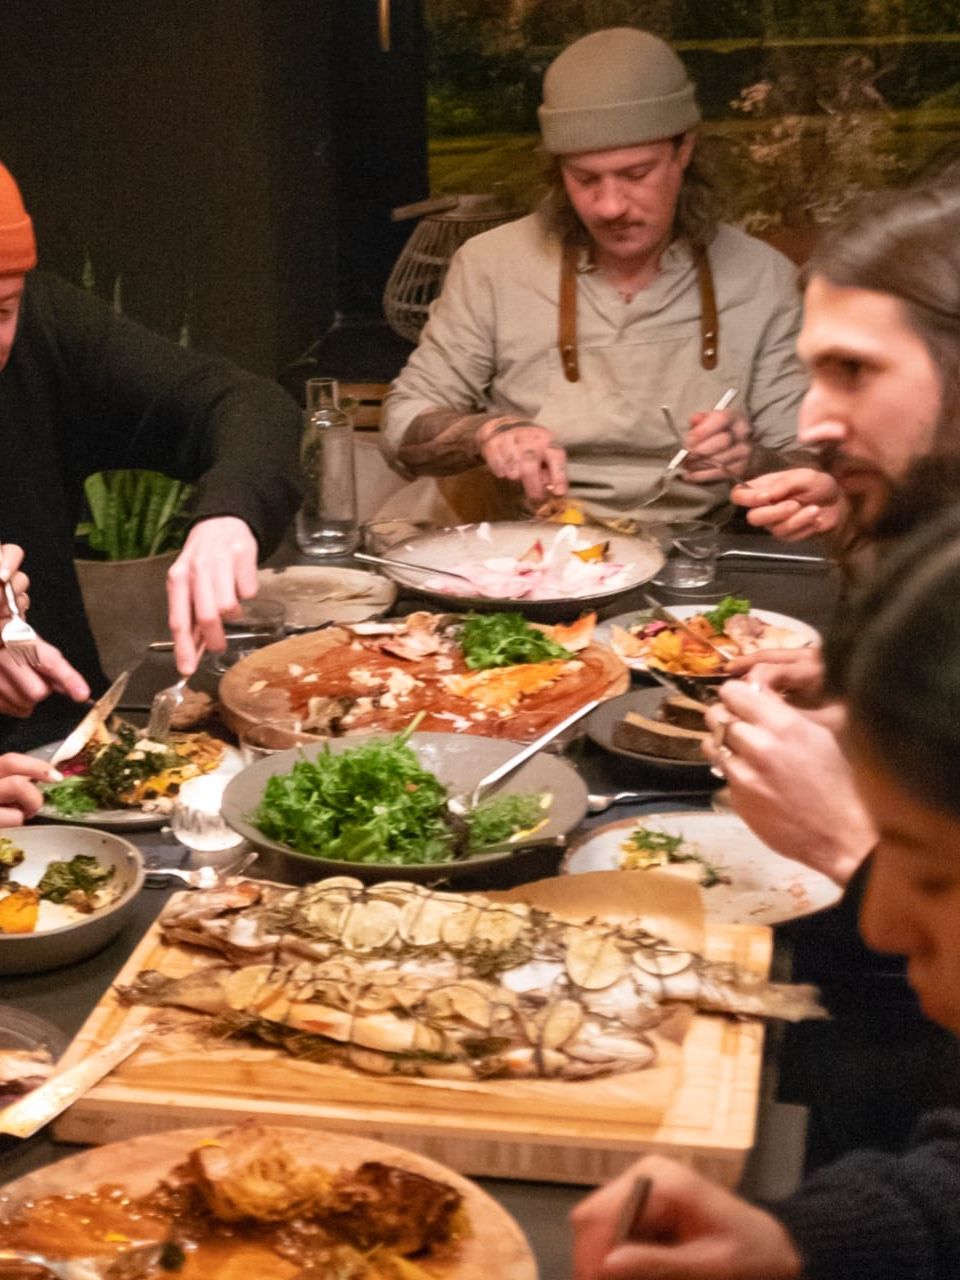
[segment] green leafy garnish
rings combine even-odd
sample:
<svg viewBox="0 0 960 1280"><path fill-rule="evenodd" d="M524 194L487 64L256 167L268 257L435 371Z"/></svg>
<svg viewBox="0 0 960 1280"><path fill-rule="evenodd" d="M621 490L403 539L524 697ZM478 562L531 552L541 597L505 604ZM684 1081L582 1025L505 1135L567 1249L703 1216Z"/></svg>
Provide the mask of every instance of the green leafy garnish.
<svg viewBox="0 0 960 1280"><path fill-rule="evenodd" d="M97 749L84 773L74 775L59 783L44 785L45 800L64 816L120 807L124 804L122 799L139 781L156 775L165 769L182 763L182 759L172 748L166 747L158 751L144 751L141 739L133 728L124 725L120 730L116 741Z"/></svg>
<svg viewBox="0 0 960 1280"><path fill-rule="evenodd" d="M515 834L533 829L543 821L545 809L549 803L549 796L545 794L526 794L495 797L480 802L476 808L463 816L469 828L471 849L478 850L507 841Z"/></svg>
<svg viewBox="0 0 960 1280"><path fill-rule="evenodd" d="M725 623L731 617L737 614L747 614L750 610L750 603L749 599L732 596L728 596L721 600L716 608L703 614L704 617L717 634L723 634Z"/></svg>
<svg viewBox="0 0 960 1280"><path fill-rule="evenodd" d="M71 816L94 811L97 807L96 802L89 793L86 787L86 777L78 775L68 778L61 782L42 786L46 803L63 816Z"/></svg>
<svg viewBox="0 0 960 1280"><path fill-rule="evenodd" d="M250 820L265 835L304 854L352 863L429 864L449 861L459 853L477 851L538 823L542 817L541 796L512 796L490 801L460 821L447 811L447 788L422 765L407 741L412 728L387 741L375 741L334 754L328 747L314 758L298 760L289 773L269 777L262 800Z"/></svg>
<svg viewBox="0 0 960 1280"><path fill-rule="evenodd" d="M683 835L674 836L659 829L640 826L633 831L621 847L624 853L622 868L628 870L645 870L677 863L695 862L701 864L700 886L707 888L719 883L729 883L729 877L723 869L711 863L694 849L684 847Z"/></svg>
<svg viewBox="0 0 960 1280"><path fill-rule="evenodd" d="M55 860L49 863L38 885L40 897L55 903L63 903L70 894L78 890L88 895L105 886L114 876L116 868L104 866L92 855L77 855L68 862Z"/></svg>
<svg viewBox="0 0 960 1280"><path fill-rule="evenodd" d="M483 669L573 657L572 653L552 640L542 631L532 626L520 613L492 613L480 615L468 615L461 629L459 640L468 668Z"/></svg>

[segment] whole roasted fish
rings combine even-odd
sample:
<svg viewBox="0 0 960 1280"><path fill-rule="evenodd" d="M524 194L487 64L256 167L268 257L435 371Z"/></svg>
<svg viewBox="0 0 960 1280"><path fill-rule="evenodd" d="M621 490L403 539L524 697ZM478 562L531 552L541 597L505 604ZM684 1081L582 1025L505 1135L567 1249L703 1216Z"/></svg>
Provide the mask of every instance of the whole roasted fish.
<svg viewBox="0 0 960 1280"><path fill-rule="evenodd" d="M402 881L366 886L349 877L335 877L298 890L248 883L172 900L160 918L166 938L216 949L225 960L178 979L147 970L122 994L128 1002L178 1006L214 1015L221 1031L252 1035L310 1059L336 1061L368 1072L469 1080L499 1076L577 1078L643 1068L657 1055L651 1033L678 1001L704 1010L791 1019L823 1016L812 988L772 984L736 966L714 964L652 936L641 920L572 922L526 904L496 902L481 896L436 892Z"/></svg>

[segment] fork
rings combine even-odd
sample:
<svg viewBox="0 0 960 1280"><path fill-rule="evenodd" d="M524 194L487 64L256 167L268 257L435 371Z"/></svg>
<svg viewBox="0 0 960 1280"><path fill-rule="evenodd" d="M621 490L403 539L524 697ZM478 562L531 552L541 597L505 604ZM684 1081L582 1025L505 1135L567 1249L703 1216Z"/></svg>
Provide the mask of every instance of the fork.
<svg viewBox="0 0 960 1280"><path fill-rule="evenodd" d="M145 1280L161 1260L170 1242L162 1241L138 1244L118 1255L85 1257L68 1260L51 1260L37 1253L7 1248L0 1249L0 1277L7 1275L18 1280L27 1280L35 1276L40 1280L53 1275L58 1280ZM15 1264L14 1269L8 1270L6 1264Z"/></svg>
<svg viewBox="0 0 960 1280"><path fill-rule="evenodd" d="M158 691L151 703L150 714L145 733L147 738L156 741L163 740L168 734L172 717L183 701L187 683L195 672L183 676L172 685ZM198 663L205 650L205 643L201 642L197 649L197 659Z"/></svg>
<svg viewBox="0 0 960 1280"><path fill-rule="evenodd" d="M31 625L23 618L16 600L16 594L10 581L6 580L3 585L5 597L10 616L0 629L0 640L9 651L13 660L21 664L26 663L35 667L39 665L39 658L37 650L38 635Z"/></svg>
<svg viewBox="0 0 960 1280"><path fill-rule="evenodd" d="M200 889L219 888L229 878L241 875L258 857L257 851L252 850L245 853L239 858L221 867L207 866L191 869L164 867L155 867L147 868L145 878L148 885L154 885L156 880L170 878L178 878L190 887Z"/></svg>

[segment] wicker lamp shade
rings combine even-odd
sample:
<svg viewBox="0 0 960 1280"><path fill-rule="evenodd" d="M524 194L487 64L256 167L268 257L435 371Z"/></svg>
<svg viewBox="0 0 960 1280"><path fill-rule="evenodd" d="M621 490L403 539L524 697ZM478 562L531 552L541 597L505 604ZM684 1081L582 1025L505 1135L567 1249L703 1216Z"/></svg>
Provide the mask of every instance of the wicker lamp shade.
<svg viewBox="0 0 960 1280"><path fill-rule="evenodd" d="M399 335L416 342L425 323L430 305L440 292L452 257L457 248L472 236L519 217L521 211L505 208L501 198L486 193L451 197L455 205L422 218L401 252L386 283L383 298L384 311L388 324Z"/></svg>

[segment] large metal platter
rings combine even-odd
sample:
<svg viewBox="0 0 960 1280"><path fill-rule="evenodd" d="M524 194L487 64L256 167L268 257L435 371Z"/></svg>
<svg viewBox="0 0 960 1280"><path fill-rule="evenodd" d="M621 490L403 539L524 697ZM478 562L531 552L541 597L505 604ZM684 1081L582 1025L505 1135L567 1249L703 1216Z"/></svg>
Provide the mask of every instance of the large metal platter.
<svg viewBox="0 0 960 1280"><path fill-rule="evenodd" d="M271 867L270 876L294 883L304 883L333 874L348 874L369 882L387 879L418 881L448 880L509 862L524 847L521 842L509 850L438 864L360 864L308 856L266 837L251 821L271 775L288 773L296 761L306 756L310 760L324 750L324 743L280 752L253 764L233 778L223 794L222 815L227 822L257 848L280 858L279 877ZM453 794L469 791L483 776L519 750L518 743L469 735L438 733L414 733L409 741L423 766L433 772ZM587 787L570 763L556 756L540 752L507 779L497 794L550 792L553 796L548 822L529 839L533 843L569 834L580 824L587 811ZM329 740L329 749L336 754L385 735L372 734Z"/></svg>
<svg viewBox="0 0 960 1280"><path fill-rule="evenodd" d="M554 599L499 599L458 593L463 584L449 578L450 592L424 586L432 574L397 568L384 568L384 572L410 591L449 610L502 610L507 607L539 621L554 621L572 618L592 609L606 613L629 606L641 586L655 576L665 562L661 546L653 540L617 533L601 526L585 525L577 527L580 540L587 545L609 541L609 560L628 566L628 584L615 590ZM389 556L425 565L429 570L454 569L466 561L522 556L538 537L545 541L554 538L562 527L556 524L520 521L474 524L425 533L390 547Z"/></svg>

